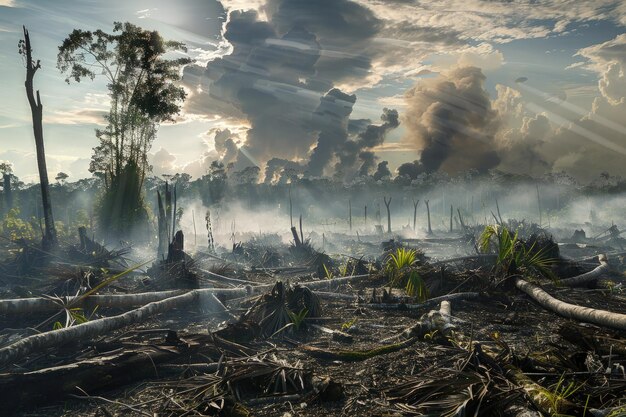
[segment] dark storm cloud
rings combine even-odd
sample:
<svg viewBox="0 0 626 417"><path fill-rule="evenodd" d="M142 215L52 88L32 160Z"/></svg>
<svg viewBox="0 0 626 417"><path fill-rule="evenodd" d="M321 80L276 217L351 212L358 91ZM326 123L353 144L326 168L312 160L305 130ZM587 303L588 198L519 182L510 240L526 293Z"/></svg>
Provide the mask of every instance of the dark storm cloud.
<svg viewBox="0 0 626 417"><path fill-rule="evenodd" d="M371 40L377 35L383 24L369 9L349 0L268 0L265 10L268 16L277 29L279 34L286 33L294 27L301 27L315 34L323 50L322 55L316 65L317 78L331 85L349 78L357 78L365 76L371 67Z"/></svg>
<svg viewBox="0 0 626 417"><path fill-rule="evenodd" d="M399 116L396 110L384 108L381 116L382 124L378 125L370 124L358 135L356 139L345 142L339 153L339 160L335 167L336 171L347 173L350 169L351 171L359 158L362 162L359 170L359 174L368 173L373 166L375 161L375 157L370 150L378 146L382 145L388 132L399 126Z"/></svg>
<svg viewBox="0 0 626 417"><path fill-rule="evenodd" d="M492 108L489 96L484 87L485 77L480 69L475 67L462 67L453 70L435 79L424 80L407 93L407 109L404 120L407 131L406 139L418 145L422 150L419 167L422 171L431 172L441 169L450 172L457 172L469 169L485 171L499 165L500 159L495 149L494 136L500 125L498 113Z"/></svg>
<svg viewBox="0 0 626 417"><path fill-rule="evenodd" d="M333 86L344 81L358 79L367 75L371 67L370 45L379 28L380 22L369 9L348 0L322 0L318 1L286 0L268 0L265 10L269 21L260 21L256 11L231 11L222 36L232 45L232 53L209 62L204 70L192 65L185 70L184 79L193 92L187 103L187 110L196 113L220 113L230 117L245 118L250 125L242 152L257 164L263 164L275 157L272 169L277 169L280 160L311 160L304 163L311 175L322 175L331 160L334 152L340 151L348 141L349 117L357 97L346 94ZM345 148L347 152L355 152L355 161L360 152L369 147L368 142L379 142L381 132L369 129L373 139L368 136Z"/></svg>
<svg viewBox="0 0 626 417"><path fill-rule="evenodd" d="M349 117L356 99L356 95L349 95L342 92L338 89L333 89L321 98L320 103L314 114L314 123L319 127L320 131L317 143L310 156L308 167L309 175L316 177L322 176L326 167L332 159L335 152L345 143L348 138L348 129Z"/></svg>
<svg viewBox="0 0 626 417"><path fill-rule="evenodd" d="M391 173L388 167L388 161L383 161L378 164L377 169L373 176L373 179L377 181L387 177L391 177Z"/></svg>
<svg viewBox="0 0 626 417"><path fill-rule="evenodd" d="M376 163L376 157L374 153L370 151L364 151L359 154L359 158L362 162L362 163L359 169L358 176L368 176L374 168L376 166L375 161Z"/></svg>

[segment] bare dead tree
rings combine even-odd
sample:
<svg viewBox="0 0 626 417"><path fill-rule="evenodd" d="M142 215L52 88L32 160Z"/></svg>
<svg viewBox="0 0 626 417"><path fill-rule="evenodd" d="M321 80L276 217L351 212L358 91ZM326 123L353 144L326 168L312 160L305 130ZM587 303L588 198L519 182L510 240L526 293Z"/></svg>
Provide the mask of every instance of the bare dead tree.
<svg viewBox="0 0 626 417"><path fill-rule="evenodd" d="M414 212L413 215L413 231L416 231L416 223L417 211L417 207L419 203L420 200L419 199L417 200L413 199Z"/></svg>
<svg viewBox="0 0 626 417"><path fill-rule="evenodd" d="M289 204L290 222L290 227L293 228L293 209L291 193L291 185L290 185L288 190L289 200Z"/></svg>
<svg viewBox="0 0 626 417"><path fill-rule="evenodd" d="M348 201L349 217L349 227L350 233L352 230L352 215L351 200Z"/></svg>
<svg viewBox="0 0 626 417"><path fill-rule="evenodd" d="M450 209L450 217L449 228L449 232L452 232L453 230L453 207L451 204Z"/></svg>
<svg viewBox="0 0 626 417"><path fill-rule="evenodd" d="M384 201L387 211L388 224L387 233L391 234L391 223L390 208L390 204L392 200L392 196L391 198L390 196L388 201L386 197L384 197Z"/></svg>
<svg viewBox="0 0 626 417"><path fill-rule="evenodd" d="M43 108L40 98L39 89L34 93L33 81L35 74L41 67L39 59L35 62L32 57L32 48L28 30L23 26L24 39L19 42L18 46L20 54L25 57L26 65L26 77L25 86L27 96L31 110L36 149L36 153L40 180L40 184L45 225L45 233L42 240L42 246L46 251L57 245L57 234L54 222L49 190L49 183L45 157L42 120Z"/></svg>
<svg viewBox="0 0 626 417"><path fill-rule="evenodd" d="M367 224L367 205L365 205L364 208L364 220L366 226Z"/></svg>
<svg viewBox="0 0 626 417"><path fill-rule="evenodd" d="M428 234L431 235L432 235L431 221L429 204L429 200L425 200L426 208L427 208L428 226Z"/></svg>

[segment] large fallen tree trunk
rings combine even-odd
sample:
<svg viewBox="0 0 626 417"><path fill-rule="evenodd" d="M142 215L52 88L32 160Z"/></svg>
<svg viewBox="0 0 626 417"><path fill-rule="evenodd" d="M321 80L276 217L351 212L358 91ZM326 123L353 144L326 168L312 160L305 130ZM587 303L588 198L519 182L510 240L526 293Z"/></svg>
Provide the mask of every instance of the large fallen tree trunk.
<svg viewBox="0 0 626 417"><path fill-rule="evenodd" d="M34 298L8 299L0 300L0 314L17 314L58 311L62 308L61 303L75 307L99 306L104 307L115 307L119 308L141 306L151 302L158 301L178 295L182 294L187 291L181 290L173 290L169 291L149 292L144 293L130 294L92 295L91 296L82 298L82 296L70 297L63 297L59 300L48 298Z"/></svg>
<svg viewBox="0 0 626 417"><path fill-rule="evenodd" d="M609 265L606 256L600 255L598 258L600 265L591 271L582 274L574 277L559 280L558 284L570 287L574 287L584 285L590 282L598 280L601 276L609 270Z"/></svg>
<svg viewBox="0 0 626 417"><path fill-rule="evenodd" d="M159 301L190 292L185 290L171 290L165 291L139 293L135 294L112 294L71 297L62 297L60 301L51 298L39 297L0 300L0 314L19 314L39 312L55 312L63 308L60 302L66 306L78 307L123 308L135 307L145 305L151 302ZM271 288L274 284L266 284L240 288L225 289L221 288L209 288L196 290L202 292L209 292L216 295L237 297L247 295L248 290L254 293ZM341 277L328 280L324 280L300 283L312 289L348 283L369 277L371 275L354 275L356 276ZM249 281L238 280L227 278L240 283L249 283ZM208 272L212 275L222 279L227 277Z"/></svg>
<svg viewBox="0 0 626 417"><path fill-rule="evenodd" d="M116 349L112 352L76 362L22 373L0 373L0 415L6 416L24 410L19 408L26 408L61 400L71 394L81 394L80 389L92 393L105 388L118 387L147 378L157 378L173 374L164 370L158 365L175 361L180 362L189 360L197 355L217 357L221 355L219 349L212 345L210 335L195 335L191 338L182 341L174 346L166 341L163 345L149 345L130 348ZM183 371L178 368L178 373Z"/></svg>
<svg viewBox="0 0 626 417"><path fill-rule="evenodd" d="M10 345L0 349L0 367L3 367L36 351L73 342L89 339L132 324L141 322L154 315L165 312L174 308L193 304L202 299L205 295L220 293L235 296L242 296L249 293L249 289L243 288L241 289L205 289L193 290L189 292L162 300L152 302L137 309L118 315L91 321L78 325L50 331L30 336L20 340ZM254 287L255 291L262 287ZM267 289L270 286L262 286Z"/></svg>
<svg viewBox="0 0 626 417"><path fill-rule="evenodd" d="M558 300L540 288L518 277L515 282L516 287L528 295L539 304L543 307L564 317L608 327L622 330L626 330L626 314L615 313L571 304Z"/></svg>
<svg viewBox="0 0 626 417"><path fill-rule="evenodd" d="M152 302L134 310L115 316L108 317L61 329L42 333L27 337L0 349L0 368L14 361L24 357L35 351L72 342L84 340L136 323L141 322L154 315L165 312L174 308L195 303L199 300L205 299L205 295L218 294L234 297L244 296L271 288L273 284L252 287L229 289L198 289ZM348 283L368 277L370 275L357 275L328 280L305 283L310 288L317 288L332 284ZM120 295L116 296L99 296L102 303L109 302L109 307L114 300L138 301L136 295ZM31 301L23 304L23 306L50 306L47 299L32 299ZM55 310L60 310L60 306L52 302ZM149 298L155 294L145 293L144 298ZM97 296L89 296L87 300ZM10 307L12 303L4 303ZM162 292L164 293L168 295L172 292Z"/></svg>

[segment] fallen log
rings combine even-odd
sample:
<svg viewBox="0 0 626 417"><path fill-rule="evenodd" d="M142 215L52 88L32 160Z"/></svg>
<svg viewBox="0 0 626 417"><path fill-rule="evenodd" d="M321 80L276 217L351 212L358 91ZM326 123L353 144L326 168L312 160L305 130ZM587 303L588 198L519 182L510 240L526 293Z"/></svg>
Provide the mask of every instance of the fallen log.
<svg viewBox="0 0 626 417"><path fill-rule="evenodd" d="M451 308L449 301L442 301L439 311L432 311L425 315L415 325L395 337L406 336L406 339L396 343L381 346L365 350L348 350L344 349L334 350L329 350L313 346L306 345L300 346L301 350L313 357L321 359L345 361L362 361L370 358L404 349L412 345L427 333L434 331L438 331L442 334L447 334L453 327L450 323Z"/></svg>
<svg viewBox="0 0 626 417"><path fill-rule="evenodd" d="M0 373L0 415L7 416L17 412L26 411L21 409L62 400L69 395L81 393L80 389L95 392L103 389L122 386L140 380L150 378L159 378L172 373L164 364L177 360L185 361L198 352L216 357L220 355L220 351L211 345L209 335L197 335L174 346L167 343L162 346L142 346L120 350L72 363L21 373Z"/></svg>
<svg viewBox="0 0 626 417"><path fill-rule="evenodd" d="M51 347L58 346L71 342L86 340L132 324L141 322L154 315L165 312L174 308L195 303L203 296L207 294L215 294L219 292L236 296L248 294L249 287L240 289L203 289L193 290L183 294L150 303L141 307L116 316L102 318L77 325L34 335L27 337L0 349L0 367L3 367L34 352ZM270 288L269 286L254 287L254 290Z"/></svg>
<svg viewBox="0 0 626 417"><path fill-rule="evenodd" d="M480 297L480 293L474 292L466 292L464 293L460 293L450 294L430 299L422 303L416 304L392 303L377 303L359 304L362 307L385 310L409 310L427 308L444 301L464 300L473 299Z"/></svg>
<svg viewBox="0 0 626 417"><path fill-rule="evenodd" d="M515 281L515 286L528 295L541 306L564 317L621 330L626 330L626 314L615 313L603 310L595 309L571 304L558 300L540 288L518 277Z"/></svg>
<svg viewBox="0 0 626 417"><path fill-rule="evenodd" d="M357 275L327 279L315 281L303 282L299 282L300 285L308 287L311 289L325 288L323 287L327 286L331 288L338 285L350 283L361 280L372 276L369 274L364 274L360 275Z"/></svg>
<svg viewBox="0 0 626 417"><path fill-rule="evenodd" d="M115 307L131 307L144 305L154 301L158 301L185 293L185 290L171 290L169 291L149 292L133 294L122 294L92 295L85 298L81 296L61 297L61 300L56 300L49 298L35 297L31 298L9 299L0 300L0 314L16 314L57 311L61 308L60 301L65 305L71 305L74 307L88 306Z"/></svg>
<svg viewBox="0 0 626 417"><path fill-rule="evenodd" d="M164 291L140 293L134 294L114 294L67 297L61 297L62 304L74 307L91 307L124 308L140 306L153 302L184 294L189 291L183 290ZM62 308L58 300L42 297L33 297L29 298L9 299L0 300L0 314L18 314L38 312L54 312ZM311 288L322 288L327 285L348 283L369 277L371 275L365 274L308 282L300 283ZM217 295L226 295L243 296L247 294L245 288L226 289L220 288L209 288L197 290L203 292L211 292ZM218 274L201 270L205 273L240 284L249 284L254 282L225 277ZM264 285L247 286L255 292L271 288L273 284L262 284Z"/></svg>
<svg viewBox="0 0 626 417"><path fill-rule="evenodd" d="M557 284L571 287L580 286L599 279L604 273L608 272L609 268L608 260L605 255L599 255L598 258L600 265L593 269L593 270L574 277L559 280Z"/></svg>

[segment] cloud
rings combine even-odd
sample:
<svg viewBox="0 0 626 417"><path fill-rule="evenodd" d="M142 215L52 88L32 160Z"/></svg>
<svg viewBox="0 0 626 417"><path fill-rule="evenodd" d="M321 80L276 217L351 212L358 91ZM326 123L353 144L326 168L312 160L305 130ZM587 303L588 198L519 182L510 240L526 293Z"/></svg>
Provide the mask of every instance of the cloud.
<svg viewBox="0 0 626 417"><path fill-rule="evenodd" d="M547 2L537 2L533 0L522 0L514 3L504 0L491 1L485 0L443 0L432 2L413 0L357 0L363 5L371 9L384 23L383 33L387 31L398 33L397 28L401 27L408 40L413 29L419 37L421 28L427 28L439 35L438 38L449 42L470 40L497 43L506 43L513 40L538 38L565 33L565 29L574 22L578 23L605 20L623 24L626 20L626 7L621 0L598 0L591 2L583 2L576 0L558 0Z"/></svg>
<svg viewBox="0 0 626 417"><path fill-rule="evenodd" d="M74 109L72 110L54 111L51 113L49 112L44 114L43 122L51 124L72 125L90 124L103 126L107 123L104 118L109 112L99 109Z"/></svg>
<svg viewBox="0 0 626 417"><path fill-rule="evenodd" d="M441 170L448 172L457 172L469 169L484 171L499 165L500 159L495 150L494 136L500 126L500 119L497 112L492 107L488 93L484 89L485 77L480 69L475 67L458 67L433 79L422 80L406 93L407 107L403 120L406 131L404 140L421 148L420 169L426 172Z"/></svg>
<svg viewBox="0 0 626 417"><path fill-rule="evenodd" d="M47 168L49 178L54 178L58 172L66 172L72 179L77 179L92 176L88 171L89 159L68 155L60 155L48 153L46 156ZM37 168L36 155L34 152L19 151L11 150L0 151L0 161L9 161L13 166L13 173L22 181L26 183L39 183L39 177Z"/></svg>
<svg viewBox="0 0 626 417"><path fill-rule="evenodd" d="M372 47L380 22L369 9L349 0L322 0L311 2L296 0L269 0L261 9L244 11L230 10L222 36L230 43L230 53L206 63L206 67L192 66L185 69L184 82L191 92L185 111L202 114L218 113L223 117L245 119L250 127L240 144L236 160L239 165L244 157L248 164L263 165L273 160L271 170L284 169L288 164L282 161L302 161L314 176L321 175L330 162L333 153L347 144L349 119L356 97L334 86L354 85L371 75L372 61L378 52ZM224 145L234 151L233 143L224 141ZM362 145L357 145L356 153L364 149Z"/></svg>
<svg viewBox="0 0 626 417"><path fill-rule="evenodd" d="M153 154L149 154L149 162L152 166L152 173L155 175L160 176L164 174L173 175L178 172L178 167L176 164L177 157L162 147L158 151Z"/></svg>

